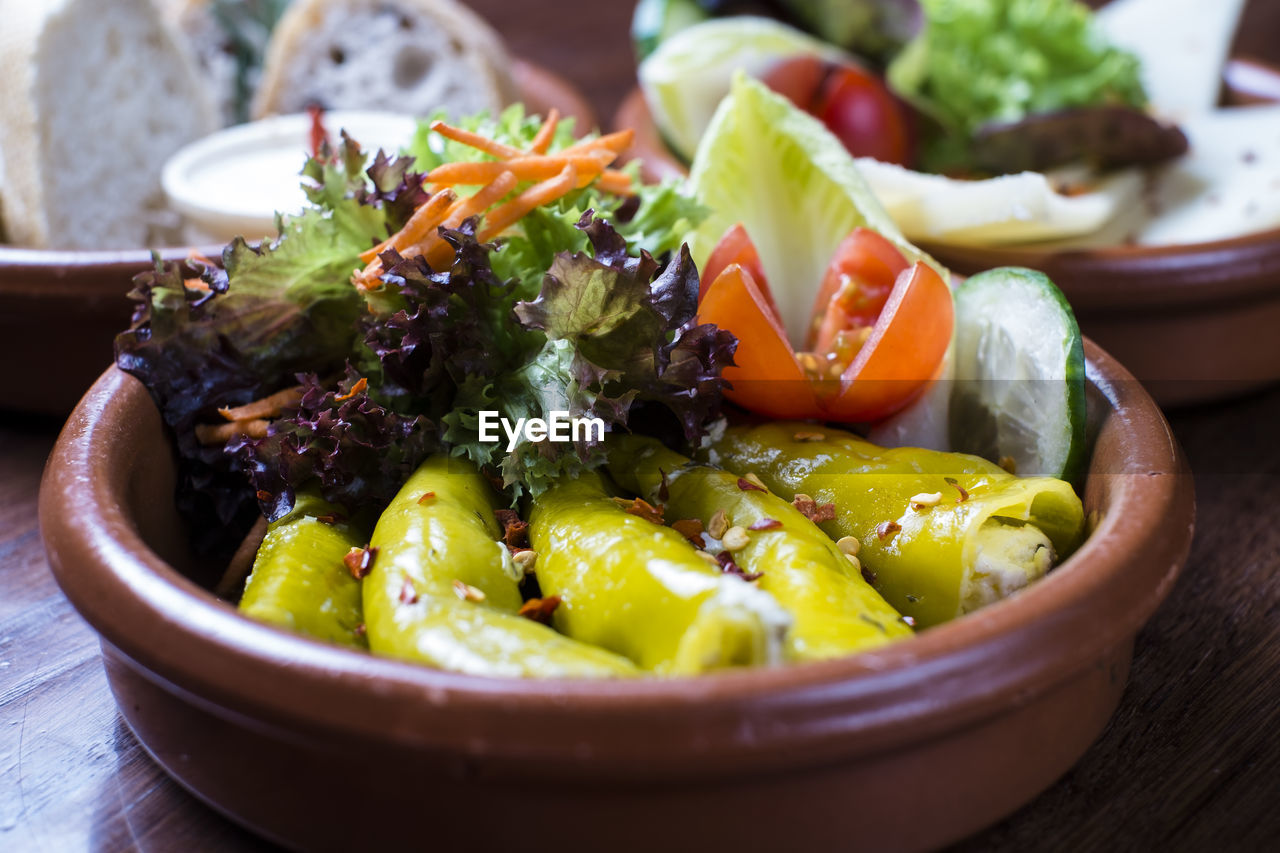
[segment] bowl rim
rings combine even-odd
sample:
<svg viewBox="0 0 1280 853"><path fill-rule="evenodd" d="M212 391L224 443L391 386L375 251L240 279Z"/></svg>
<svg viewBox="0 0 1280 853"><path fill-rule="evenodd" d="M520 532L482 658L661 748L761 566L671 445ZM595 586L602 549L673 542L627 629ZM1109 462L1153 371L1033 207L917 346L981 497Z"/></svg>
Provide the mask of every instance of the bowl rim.
<svg viewBox="0 0 1280 853"><path fill-rule="evenodd" d="M1171 588L1190 547L1195 502L1189 472L1167 423L1145 390L1108 355L1086 341L1087 377L1109 407L1096 444L1127 451L1114 470L1089 474L1085 497L1106 503L1101 519L1082 549L1045 579L1009 599L900 643L845 659L685 678L594 681L496 679L450 673L333 646L252 621L172 568L144 542L129 511L132 470L139 453L154 453L159 416L141 383L112 366L103 374L69 419L46 466L40 494L40 527L55 577L80 614L145 676L207 707L319 738L350 737L405 747L545 763L582 753L628 765L632 774L697 775L711 762L688 762L689 749L715 762L719 772L830 762L841 756L875 753L968 726L1070 679L1108 650L1127 644Z"/></svg>

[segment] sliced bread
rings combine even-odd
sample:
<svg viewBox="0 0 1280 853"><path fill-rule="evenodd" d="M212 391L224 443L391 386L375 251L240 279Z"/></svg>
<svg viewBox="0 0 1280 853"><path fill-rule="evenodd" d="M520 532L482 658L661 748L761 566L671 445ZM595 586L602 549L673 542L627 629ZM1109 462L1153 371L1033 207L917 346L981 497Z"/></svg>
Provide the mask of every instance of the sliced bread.
<svg viewBox="0 0 1280 853"><path fill-rule="evenodd" d="M0 0L0 146L5 164L5 180L0 190L7 239L22 246L81 249L138 247L150 243L152 219L161 197L159 175L165 160L182 145L213 130L217 123L211 98L150 0L40 0Z"/></svg>
<svg viewBox="0 0 1280 853"><path fill-rule="evenodd" d="M247 121L252 99L260 80L263 61L272 32L291 0L161 0L163 12L168 22L189 46L189 51L215 97L225 126Z"/></svg>
<svg viewBox="0 0 1280 853"><path fill-rule="evenodd" d="M452 0L295 0L279 23L271 40L253 112L255 117L300 111L315 103L327 109L387 110L423 115L442 107L454 116L485 110L496 112L515 98L509 58L497 33L475 13Z"/></svg>

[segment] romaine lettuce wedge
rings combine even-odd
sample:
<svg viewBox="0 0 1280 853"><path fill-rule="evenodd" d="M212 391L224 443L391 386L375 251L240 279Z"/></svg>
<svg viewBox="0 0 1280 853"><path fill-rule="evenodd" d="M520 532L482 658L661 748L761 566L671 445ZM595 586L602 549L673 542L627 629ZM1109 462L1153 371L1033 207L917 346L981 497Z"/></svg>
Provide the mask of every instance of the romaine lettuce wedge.
<svg viewBox="0 0 1280 853"><path fill-rule="evenodd" d="M802 343L823 274L841 240L857 226L869 226L896 244L910 260L934 262L906 240L871 192L845 147L821 122L741 72L735 76L729 95L723 100L699 146L690 175L691 193L711 214L685 238L700 269L725 230L741 222L756 245L792 344Z"/></svg>

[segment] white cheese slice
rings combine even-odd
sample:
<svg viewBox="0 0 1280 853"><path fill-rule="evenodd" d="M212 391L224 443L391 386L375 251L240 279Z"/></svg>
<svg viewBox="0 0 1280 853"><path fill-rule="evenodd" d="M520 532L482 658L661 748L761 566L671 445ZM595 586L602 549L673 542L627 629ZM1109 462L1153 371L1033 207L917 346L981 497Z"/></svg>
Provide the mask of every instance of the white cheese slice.
<svg viewBox="0 0 1280 853"><path fill-rule="evenodd" d="M1122 170L1096 182L1089 192L1065 196L1054 190L1054 181L1043 173L1027 172L982 180L968 181L921 173L868 158L858 158L858 167L886 210L910 240L965 245L999 245L1063 239L1095 232L1139 197L1143 182L1139 170Z"/></svg>
<svg viewBox="0 0 1280 853"><path fill-rule="evenodd" d="M1145 197L1148 219L1135 233L1133 241L1143 245L1171 245L1219 240L1280 227L1280 104L1215 110L1188 118L1182 126L1190 141L1190 154L1155 171Z"/></svg>
<svg viewBox="0 0 1280 853"><path fill-rule="evenodd" d="M1142 79L1153 110L1164 118L1180 122L1198 113L1213 109L1218 104L1222 73L1244 5L1244 0L1113 0L1096 13L1098 28L1107 40L1136 54L1142 65Z"/></svg>

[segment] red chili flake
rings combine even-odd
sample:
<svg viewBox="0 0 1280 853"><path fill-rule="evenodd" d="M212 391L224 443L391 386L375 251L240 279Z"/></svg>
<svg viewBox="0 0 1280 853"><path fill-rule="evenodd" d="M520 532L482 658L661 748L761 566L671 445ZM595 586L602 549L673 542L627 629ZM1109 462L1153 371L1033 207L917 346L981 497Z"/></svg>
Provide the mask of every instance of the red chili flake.
<svg viewBox="0 0 1280 853"><path fill-rule="evenodd" d="M902 529L900 524L895 521L885 521L876 526L876 533L879 538L883 540L894 534Z"/></svg>
<svg viewBox="0 0 1280 853"><path fill-rule="evenodd" d="M534 598L524 602L519 611L519 615L536 622L549 625L552 620L552 615L561 603L561 597L553 595L540 598Z"/></svg>
<svg viewBox="0 0 1280 853"><path fill-rule="evenodd" d="M357 624L353 630L353 633L357 636L364 636L367 631L367 626L362 622Z"/></svg>
<svg viewBox="0 0 1280 853"><path fill-rule="evenodd" d="M755 491L766 492L767 489L744 478L739 478L737 482L738 488L742 491Z"/></svg>
<svg viewBox="0 0 1280 853"><path fill-rule="evenodd" d="M269 491L263 490L258 490L255 495L258 501L262 503L267 503L271 502L273 496Z"/></svg>
<svg viewBox="0 0 1280 853"><path fill-rule="evenodd" d="M436 493L433 491L427 491L422 494L419 498L417 502L420 505L425 503L430 500L434 499L436 497Z"/></svg>
<svg viewBox="0 0 1280 853"><path fill-rule="evenodd" d="M669 498L669 481L667 473L663 469L659 468L659 472L661 476L661 480L657 496L659 501L665 503Z"/></svg>
<svg viewBox="0 0 1280 853"><path fill-rule="evenodd" d="M328 525L334 525L342 523L346 521L346 516L339 513L331 513L314 517L316 521Z"/></svg>
<svg viewBox="0 0 1280 853"><path fill-rule="evenodd" d="M654 506L640 498L628 499L616 497L612 500L628 513L660 525L664 525L664 504Z"/></svg>
<svg viewBox="0 0 1280 853"><path fill-rule="evenodd" d="M406 604L415 604L419 600L417 588L409 577L404 577L402 585L399 594L399 601Z"/></svg>
<svg viewBox="0 0 1280 853"><path fill-rule="evenodd" d="M970 496L966 489L958 483L956 479L946 476L945 481L959 492L959 497L956 503L962 503L968 500Z"/></svg>
<svg viewBox="0 0 1280 853"><path fill-rule="evenodd" d="M706 543L702 535L705 530L703 522L699 519L684 519L672 522L671 527L682 535L698 548L701 549L706 547Z"/></svg>
<svg viewBox="0 0 1280 853"><path fill-rule="evenodd" d="M311 155L318 160L321 155L321 149L329 143L329 135L324 123L325 109L317 103L311 103L306 107L310 118L309 142Z"/></svg>
<svg viewBox="0 0 1280 853"><path fill-rule="evenodd" d="M835 503L827 503L819 505L815 500L806 495L797 495L793 501L793 506L815 524L835 520Z"/></svg>
<svg viewBox="0 0 1280 853"><path fill-rule="evenodd" d="M727 551L723 551L716 555L716 561L720 566L722 573L736 575L744 580L749 582L757 580L763 576L763 572L748 573L735 562L731 553Z"/></svg>
<svg viewBox="0 0 1280 853"><path fill-rule="evenodd" d="M353 547L342 560L353 577L357 579L361 579L368 575L371 570L378 551L376 547L363 548Z"/></svg>
<svg viewBox="0 0 1280 853"><path fill-rule="evenodd" d="M495 516L503 528L503 541L511 549L522 549L528 546L528 523L520 519L519 515L516 511L508 509L495 510Z"/></svg>
<svg viewBox="0 0 1280 853"><path fill-rule="evenodd" d="M862 564L860 569L862 577L869 585L874 587L877 579L876 573L867 568L865 564Z"/></svg>
<svg viewBox="0 0 1280 853"><path fill-rule="evenodd" d="M366 378L361 377L351 388L347 393L335 397L336 402L344 402L350 400L367 389L368 383Z"/></svg>
<svg viewBox="0 0 1280 853"><path fill-rule="evenodd" d="M783 523L778 520L770 518L762 518L748 527L749 531L763 531L777 529L782 527Z"/></svg>

